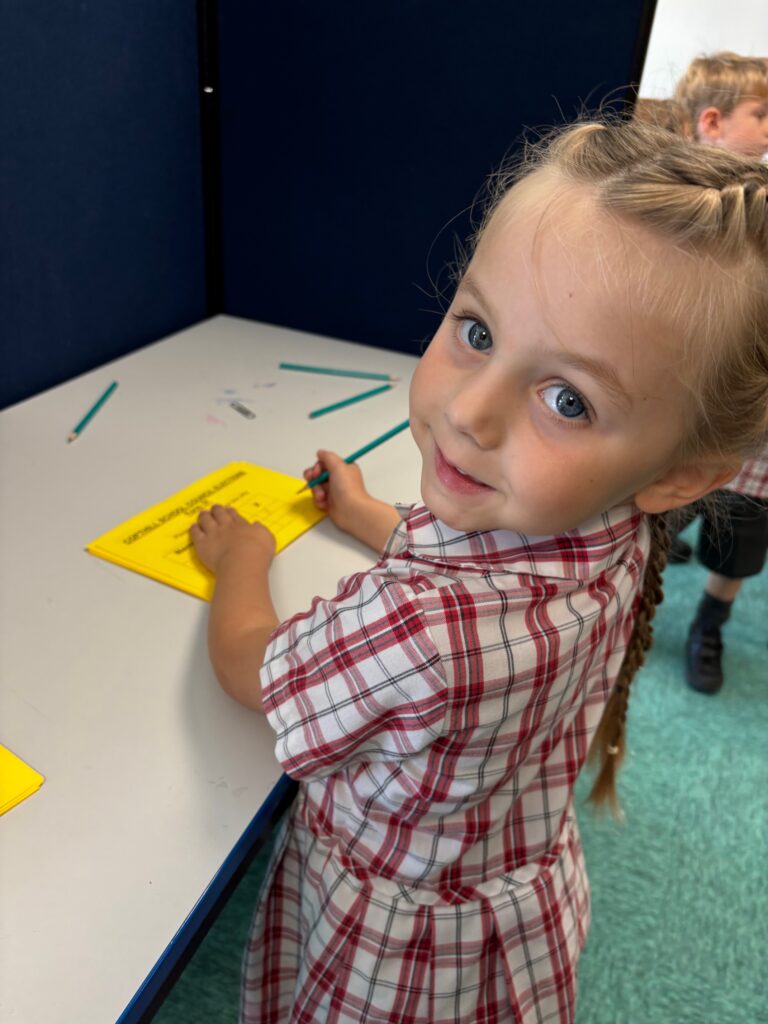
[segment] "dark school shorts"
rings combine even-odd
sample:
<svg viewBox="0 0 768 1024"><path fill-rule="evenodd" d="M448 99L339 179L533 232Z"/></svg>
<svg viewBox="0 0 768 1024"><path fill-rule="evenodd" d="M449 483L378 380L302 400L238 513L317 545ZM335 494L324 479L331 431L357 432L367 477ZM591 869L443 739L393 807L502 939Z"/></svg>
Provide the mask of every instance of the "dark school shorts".
<svg viewBox="0 0 768 1024"><path fill-rule="evenodd" d="M765 565L768 548L768 501L748 497L728 491L721 491L717 493L718 512L713 516L708 509L703 511L698 543L698 557L701 564L711 571L730 579L740 579L759 574Z"/></svg>

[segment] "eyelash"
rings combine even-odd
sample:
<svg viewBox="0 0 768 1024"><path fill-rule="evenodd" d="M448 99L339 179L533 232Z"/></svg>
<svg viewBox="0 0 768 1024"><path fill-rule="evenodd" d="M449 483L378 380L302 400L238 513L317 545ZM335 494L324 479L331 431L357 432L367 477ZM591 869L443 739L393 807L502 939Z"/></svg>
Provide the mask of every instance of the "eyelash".
<svg viewBox="0 0 768 1024"><path fill-rule="evenodd" d="M564 381L554 380L538 391L540 397L547 414L558 423L572 430L577 424L592 423L594 418L592 407L582 393L572 385ZM577 396L584 408L584 416L572 419L555 414L543 399L542 392L553 387L559 387L570 391ZM493 336L484 321L476 315L466 310L461 310L456 312L450 312L449 316L455 328L455 332L461 345L468 347L473 351L481 353L485 350L471 348L461 337L459 331L460 325L469 321L476 323L488 331L493 347Z"/></svg>
<svg viewBox="0 0 768 1024"><path fill-rule="evenodd" d="M451 312L449 315L455 327L455 331L461 344L466 346L475 352L481 353L485 350L476 349L464 342L460 335L460 328L463 323L470 322L476 323L487 331L492 340L492 334L483 320L477 316L468 311L460 311L458 312Z"/></svg>
<svg viewBox="0 0 768 1024"><path fill-rule="evenodd" d="M542 401L547 413L560 424L564 425L571 430L579 425L592 423L594 418L591 406L581 392L573 386L563 381L554 381L541 388L538 393L541 397L543 392L551 388L559 388L570 391L577 396L583 407L584 412L583 416L571 418L555 414L547 404L542 397Z"/></svg>

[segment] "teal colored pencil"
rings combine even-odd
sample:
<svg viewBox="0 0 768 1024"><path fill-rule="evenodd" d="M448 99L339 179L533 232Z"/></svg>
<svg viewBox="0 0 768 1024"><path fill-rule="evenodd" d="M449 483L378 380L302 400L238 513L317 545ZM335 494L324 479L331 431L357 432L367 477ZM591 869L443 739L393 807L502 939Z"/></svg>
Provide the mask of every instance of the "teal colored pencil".
<svg viewBox="0 0 768 1024"><path fill-rule="evenodd" d="M326 414L337 410L392 389L392 384L386 384L375 388L313 411L308 414L310 418L316 418Z"/></svg>
<svg viewBox="0 0 768 1024"><path fill-rule="evenodd" d="M358 371L318 367L302 364L296 364L285 362L281 362L278 367L281 369L338 376L387 381L391 383L397 382L400 378L388 374L362 371Z"/></svg>
<svg viewBox="0 0 768 1024"><path fill-rule="evenodd" d="M105 391L70 433L67 438L68 442L73 442L118 386L118 382L113 381Z"/></svg>
<svg viewBox="0 0 768 1024"><path fill-rule="evenodd" d="M409 426L409 420L407 419L400 424L345 458L344 462L349 464L354 462L362 456L404 430ZM308 488L312 488L326 481L329 477L329 473L325 471L319 475L319 476L308 482L302 487L298 493L302 492Z"/></svg>

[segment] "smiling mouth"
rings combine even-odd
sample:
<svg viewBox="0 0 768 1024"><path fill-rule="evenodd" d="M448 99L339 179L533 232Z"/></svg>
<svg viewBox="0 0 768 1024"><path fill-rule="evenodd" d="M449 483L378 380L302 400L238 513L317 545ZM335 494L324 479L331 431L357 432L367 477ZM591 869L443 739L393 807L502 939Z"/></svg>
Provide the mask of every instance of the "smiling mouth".
<svg viewBox="0 0 768 1024"><path fill-rule="evenodd" d="M460 469L446 459L438 445L435 443L435 468L438 479L445 488L457 494L475 494L492 491L493 489Z"/></svg>

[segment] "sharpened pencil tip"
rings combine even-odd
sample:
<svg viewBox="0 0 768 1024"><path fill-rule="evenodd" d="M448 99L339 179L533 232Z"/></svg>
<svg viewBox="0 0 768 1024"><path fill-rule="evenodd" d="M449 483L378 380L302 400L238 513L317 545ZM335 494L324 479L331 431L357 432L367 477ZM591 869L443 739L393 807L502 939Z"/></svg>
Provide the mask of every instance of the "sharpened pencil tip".
<svg viewBox="0 0 768 1024"><path fill-rule="evenodd" d="M70 443L74 441L79 435L73 432L68 435L67 439L67 443Z"/></svg>

